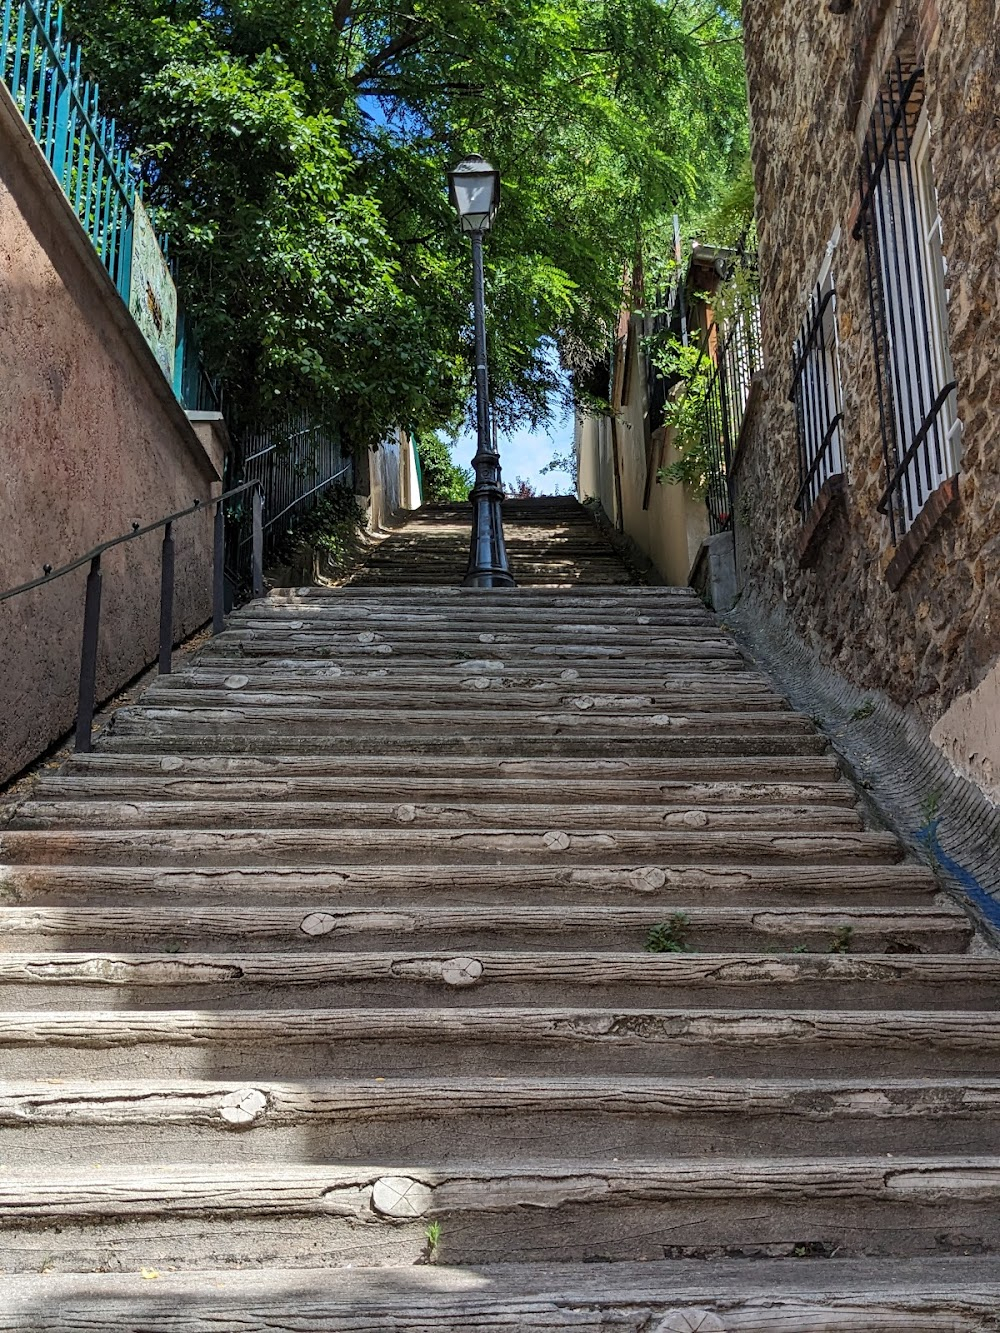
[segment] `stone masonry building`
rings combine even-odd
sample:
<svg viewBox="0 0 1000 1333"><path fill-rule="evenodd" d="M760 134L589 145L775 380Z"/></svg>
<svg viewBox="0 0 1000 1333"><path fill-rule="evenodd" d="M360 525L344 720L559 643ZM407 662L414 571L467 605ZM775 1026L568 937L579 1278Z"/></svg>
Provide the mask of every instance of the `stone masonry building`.
<svg viewBox="0 0 1000 1333"><path fill-rule="evenodd" d="M879 689L916 714L953 763L997 800L1000 792L1000 460L1000 5L997 0L747 0L744 10L759 240L763 369L731 470L736 561L744 597L778 613L819 660L862 689Z"/></svg>

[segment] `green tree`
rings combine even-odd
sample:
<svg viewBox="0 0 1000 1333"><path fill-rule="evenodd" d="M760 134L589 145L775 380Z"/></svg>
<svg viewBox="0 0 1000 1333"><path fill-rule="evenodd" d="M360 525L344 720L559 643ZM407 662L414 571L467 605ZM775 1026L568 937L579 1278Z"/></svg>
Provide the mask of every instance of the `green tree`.
<svg viewBox="0 0 1000 1333"><path fill-rule="evenodd" d="M746 115L736 0L365 0L70 0L68 18L108 104L117 110L141 167L146 189L178 257L183 295L202 332L207 358L229 383L232 400L247 417L276 412L293 402L324 412L358 442L376 439L395 421L426 430L453 418L468 400L471 340L469 257L443 191L445 169L466 152L481 151L503 171L504 199L497 227L487 246L491 366L501 424L543 418L560 382L539 345L554 336L569 359L603 349L629 272L668 209L716 192L746 157Z"/></svg>

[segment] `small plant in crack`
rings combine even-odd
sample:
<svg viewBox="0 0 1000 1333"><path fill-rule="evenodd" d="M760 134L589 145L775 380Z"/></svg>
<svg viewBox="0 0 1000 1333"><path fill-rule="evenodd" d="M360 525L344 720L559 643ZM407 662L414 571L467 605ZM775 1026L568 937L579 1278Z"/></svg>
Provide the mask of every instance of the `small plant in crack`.
<svg viewBox="0 0 1000 1333"><path fill-rule="evenodd" d="M646 951L653 953L679 953L691 951L686 939L690 928L689 918L683 913L674 913L668 921L652 928L648 933L644 947Z"/></svg>
<svg viewBox="0 0 1000 1333"><path fill-rule="evenodd" d="M425 1234L425 1247L424 1256L425 1262L430 1263L434 1261L440 1245L442 1228L440 1221L434 1220L428 1224Z"/></svg>
<svg viewBox="0 0 1000 1333"><path fill-rule="evenodd" d="M849 952L853 934L853 926L846 924L838 927L834 935L833 940L827 952L832 954L845 954Z"/></svg>
<svg viewBox="0 0 1000 1333"><path fill-rule="evenodd" d="M941 794L940 789L934 789L927 794L921 801L921 809L926 824L932 823L939 813L941 800Z"/></svg>
<svg viewBox="0 0 1000 1333"><path fill-rule="evenodd" d="M866 698L858 707L854 709L850 715L850 720L855 722L864 720L872 716L875 711L876 705L874 700L870 698Z"/></svg>

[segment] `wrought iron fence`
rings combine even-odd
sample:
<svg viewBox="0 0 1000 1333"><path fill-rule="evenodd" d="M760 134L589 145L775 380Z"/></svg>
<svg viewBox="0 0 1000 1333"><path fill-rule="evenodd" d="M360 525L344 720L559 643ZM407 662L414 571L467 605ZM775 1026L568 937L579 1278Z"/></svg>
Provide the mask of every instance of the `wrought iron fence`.
<svg viewBox="0 0 1000 1333"><path fill-rule="evenodd" d="M702 443L706 458L706 502L711 533L727 531L733 524L730 482L732 463L746 411L753 376L760 368L760 328L759 305L756 296L747 296L740 302L732 315L721 325L713 323L707 335L705 351L714 361L706 390L702 422Z"/></svg>
<svg viewBox="0 0 1000 1333"><path fill-rule="evenodd" d="M63 9L48 0L42 9L31 0L0 0L0 81L4 82L125 304L129 306L132 271L132 240L137 182L130 155L119 140L115 120L100 113L98 84L82 75L82 51L63 35ZM184 407L191 410L221 410L220 390L204 369L196 336L179 309L174 381L174 392ZM168 238L157 236L165 261L168 257Z"/></svg>
<svg viewBox="0 0 1000 1333"><path fill-rule="evenodd" d="M115 122L100 114L97 84L81 75L81 52L63 36L63 11L48 0L42 11L30 0L0 0L2 15L0 34L0 74L123 299L128 303L131 261L130 240L136 184L129 155L117 142Z"/></svg>
<svg viewBox="0 0 1000 1333"><path fill-rule="evenodd" d="M244 430L242 434L242 480L259 482L267 498L263 527L265 558L270 559L295 520L313 508L325 490L336 481L352 486L354 475L353 458L344 446L339 432L311 421L305 414L298 414L273 427ZM236 553L245 549L246 541L242 537L237 540L233 558L239 567L246 561Z"/></svg>

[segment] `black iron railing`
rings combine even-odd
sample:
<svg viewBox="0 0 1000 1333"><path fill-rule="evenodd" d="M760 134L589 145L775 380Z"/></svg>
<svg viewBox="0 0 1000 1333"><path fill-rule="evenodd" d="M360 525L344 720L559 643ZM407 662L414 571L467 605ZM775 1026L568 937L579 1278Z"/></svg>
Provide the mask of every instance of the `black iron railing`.
<svg viewBox="0 0 1000 1333"><path fill-rule="evenodd" d="M314 507L324 491L336 482L353 486L353 456L345 450L339 432L312 421L304 415L297 415L276 426L246 431L242 434L242 478L259 483L268 500L263 522L264 553L269 559L293 522ZM245 547L247 538L244 534L237 545Z"/></svg>
<svg viewBox="0 0 1000 1333"><path fill-rule="evenodd" d="M759 305L756 296L748 295L739 302L735 311L721 326L713 324L706 341L706 354L715 357L705 396L702 425L702 442L706 460L706 500L711 533L718 533L730 529L733 523L730 482L732 463L749 400L752 379L761 366Z"/></svg>
<svg viewBox="0 0 1000 1333"><path fill-rule="evenodd" d="M843 463L840 427L843 417L835 322L836 295L832 277L827 277L814 291L799 335L794 346L790 400L794 403L797 430L799 483L795 504L803 519L807 516L825 483L831 478L843 474Z"/></svg>
<svg viewBox="0 0 1000 1333"><path fill-rule="evenodd" d="M871 115L859 171L860 211L853 235L865 241L886 485L878 507L889 516L893 541L906 531L933 491L957 469L955 387L947 345L943 261L940 250L940 228L929 157L929 135L924 114L924 70L918 63L897 58L878 96Z"/></svg>
<svg viewBox="0 0 1000 1333"><path fill-rule="evenodd" d="M113 548L139 539L162 530L158 657L159 674L170 674L173 643L174 605L174 525L185 518L214 507L212 590L212 621L213 635L224 629L226 604L225 552L226 540L226 504L238 497L250 496L249 517L251 532L249 542L252 594L257 597L264 592L262 523L263 499L260 482L251 479L215 498L206 498L144 526L134 522L130 531L110 539L57 569L46 565L41 576L0 593L0 603L54 581L89 564L86 586L75 740L75 750L88 753L92 747L92 727L96 701L96 680L103 576L102 557Z"/></svg>

